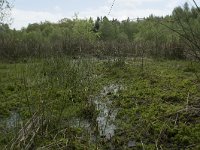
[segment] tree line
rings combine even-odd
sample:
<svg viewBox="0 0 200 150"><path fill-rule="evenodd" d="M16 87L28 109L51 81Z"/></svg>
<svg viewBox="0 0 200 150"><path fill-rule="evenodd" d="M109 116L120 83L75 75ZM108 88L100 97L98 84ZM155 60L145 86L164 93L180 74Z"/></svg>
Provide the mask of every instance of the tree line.
<svg viewBox="0 0 200 150"><path fill-rule="evenodd" d="M20 30L10 29L7 24L0 24L0 59L15 60L26 58L35 58L46 57L56 55L64 55L76 57L77 56L96 56L94 57L119 56L132 57L143 56L157 58L180 59L187 59L200 58L200 46L199 42L200 32L200 15L197 7L190 8L186 2L183 7L177 7L173 10L172 14L164 17L159 17L151 15L149 17L142 19L132 20L128 18L122 21L115 19L110 20L106 17L99 17L95 20L91 19L80 19L77 17L73 19L64 18L57 23L45 22L30 24L27 27Z"/></svg>

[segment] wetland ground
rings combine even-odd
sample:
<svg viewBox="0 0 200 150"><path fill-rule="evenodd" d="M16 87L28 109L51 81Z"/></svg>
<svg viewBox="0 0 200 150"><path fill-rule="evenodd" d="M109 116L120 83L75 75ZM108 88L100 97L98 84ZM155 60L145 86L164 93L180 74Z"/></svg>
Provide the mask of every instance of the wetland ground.
<svg viewBox="0 0 200 150"><path fill-rule="evenodd" d="M145 59L143 67L140 58L133 59L129 58L103 59L101 60L94 58L71 59L66 57L60 58L53 58L49 59L35 60L29 60L26 62L12 63L0 63L0 149L7 149L92 149L120 149L200 149L200 83L199 79L200 73L200 67L199 63L187 61L159 60Z"/></svg>

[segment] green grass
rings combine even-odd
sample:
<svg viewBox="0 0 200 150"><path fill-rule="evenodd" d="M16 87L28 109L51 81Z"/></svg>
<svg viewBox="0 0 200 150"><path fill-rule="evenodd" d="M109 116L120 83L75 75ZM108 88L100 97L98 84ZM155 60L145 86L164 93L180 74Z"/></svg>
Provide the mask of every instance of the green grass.
<svg viewBox="0 0 200 150"><path fill-rule="evenodd" d="M185 61L156 61L149 59L145 59L144 69L141 65L140 59L136 60L131 59L109 60L84 59L78 60L74 60L67 58L54 58L46 60L28 61L27 63L9 64L0 64L0 114L1 120L9 117L10 113L14 111L20 114L21 120L26 121L36 111L49 120L48 134L44 135L40 131L35 139L35 146L39 147L47 145L56 141L60 141L64 143L68 142L68 149L94 149L98 146L101 149L109 149L111 144L116 149L192 149L200 149L200 82L197 77L200 76L200 65L197 63L193 63ZM106 85L115 84L123 85L124 89L120 91L118 95L109 95L113 102L113 106L119 110L116 120L117 129L114 137L109 141L100 138L97 143L90 142L88 133L82 128L78 128L69 126L69 121L75 118L80 118L88 120L93 124L92 129L96 133L95 119L98 113L95 110L95 106L89 102L90 96L97 95ZM17 133L3 127L0 127L0 147L4 147ZM137 145L132 148L128 148L128 141L134 141ZM66 129L64 138L62 134L58 134L62 129Z"/></svg>

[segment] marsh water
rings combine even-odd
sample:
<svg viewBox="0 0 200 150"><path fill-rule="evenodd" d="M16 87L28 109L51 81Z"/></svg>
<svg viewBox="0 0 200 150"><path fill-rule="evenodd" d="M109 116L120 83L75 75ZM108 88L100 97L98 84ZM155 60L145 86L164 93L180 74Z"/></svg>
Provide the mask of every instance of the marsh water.
<svg viewBox="0 0 200 150"><path fill-rule="evenodd" d="M110 95L117 95L118 91L123 88L122 87L122 86L112 84L112 85L104 87L102 91L101 91L99 96L97 96L94 98L94 102L96 106L97 111L99 111L99 113L96 120L98 124L99 131L100 136L107 138L105 139L110 139L113 135L114 137L115 128L116 130L115 119L118 111L116 108L112 107L112 100L110 99Z"/></svg>
<svg viewBox="0 0 200 150"><path fill-rule="evenodd" d="M96 124L97 122L99 135L101 138L105 138L108 140L112 138L114 136L116 128L117 128L115 124L115 119L117 115L118 111L119 110L115 108L111 105L113 104L112 101L111 97L114 96L116 96L118 93L122 88L122 86L113 84L106 86L102 89L98 95L94 96L91 97L90 102L94 104L97 112L98 112L98 115L96 119ZM92 127L91 123L87 120L77 118L73 120L71 120L70 124L74 127L78 127L86 129L92 136ZM90 137L94 140L96 138L94 137Z"/></svg>
<svg viewBox="0 0 200 150"><path fill-rule="evenodd" d="M20 126L21 117L20 117L19 113L18 113L14 111L12 112L11 112L9 117L5 118L0 118L0 125L4 127L4 129L12 130L13 129L19 126Z"/></svg>
<svg viewBox="0 0 200 150"><path fill-rule="evenodd" d="M98 95L94 96L91 98L91 102L95 105L96 111L98 111L98 115L96 119L96 124L97 122L98 128L99 136L103 138L110 139L114 136L116 128L117 128L115 124L115 119L118 111L116 108L112 107L112 101L111 97L117 95L120 89L121 91L122 87L123 86L112 84L108 86L106 86L102 89ZM20 120L20 115L16 112L12 112L8 118L1 119L0 122L2 124L8 129L10 129L14 128L19 125ZM76 127L84 128L85 129L90 133L92 134L92 127L91 123L87 120L76 118L70 121L71 126Z"/></svg>

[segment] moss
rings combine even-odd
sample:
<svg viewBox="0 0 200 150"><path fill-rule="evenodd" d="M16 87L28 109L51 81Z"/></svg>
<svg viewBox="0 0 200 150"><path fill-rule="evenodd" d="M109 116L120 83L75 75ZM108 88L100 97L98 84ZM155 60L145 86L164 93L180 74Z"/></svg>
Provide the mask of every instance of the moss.
<svg viewBox="0 0 200 150"><path fill-rule="evenodd" d="M170 96L165 95L161 97L163 101L163 102L172 103L180 103L184 101L185 100L181 98L177 95L172 96L168 95Z"/></svg>

